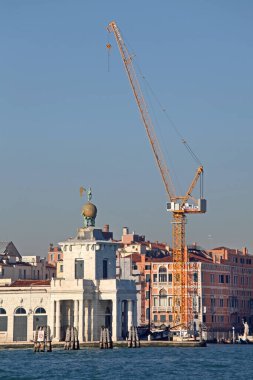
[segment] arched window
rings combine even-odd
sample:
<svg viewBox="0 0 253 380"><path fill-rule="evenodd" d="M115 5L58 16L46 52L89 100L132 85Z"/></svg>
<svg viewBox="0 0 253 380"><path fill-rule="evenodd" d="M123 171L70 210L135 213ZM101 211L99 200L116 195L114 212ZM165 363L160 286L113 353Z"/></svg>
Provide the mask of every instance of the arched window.
<svg viewBox="0 0 253 380"><path fill-rule="evenodd" d="M166 307L167 305L167 293L165 289L161 289L159 293L159 306Z"/></svg>
<svg viewBox="0 0 253 380"><path fill-rule="evenodd" d="M7 330L8 318L6 314L6 310L4 308L0 307L0 332L6 332Z"/></svg>
<svg viewBox="0 0 253 380"><path fill-rule="evenodd" d="M167 282L167 268L163 266L162 265L159 269L159 282Z"/></svg>
<svg viewBox="0 0 253 380"><path fill-rule="evenodd" d="M6 314L6 310L4 308L0 307L0 315L5 315Z"/></svg>
<svg viewBox="0 0 253 380"><path fill-rule="evenodd" d="M40 307L39 307L35 310L35 314L46 314L46 310L44 308Z"/></svg>
<svg viewBox="0 0 253 380"><path fill-rule="evenodd" d="M20 307L16 309L15 314L17 315L22 314L26 314L26 310L22 307Z"/></svg>

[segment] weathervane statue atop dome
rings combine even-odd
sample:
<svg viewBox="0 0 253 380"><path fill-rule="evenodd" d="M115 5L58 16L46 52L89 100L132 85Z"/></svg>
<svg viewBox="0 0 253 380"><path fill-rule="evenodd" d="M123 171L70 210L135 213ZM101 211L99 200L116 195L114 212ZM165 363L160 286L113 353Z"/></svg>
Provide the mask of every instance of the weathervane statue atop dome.
<svg viewBox="0 0 253 380"><path fill-rule="evenodd" d="M82 198L83 193L86 192L88 201L83 207L82 209L82 213L84 220L84 226L85 228L90 227L94 227L95 225L95 220L97 213L97 209L95 205L90 202L92 198L92 193L91 186L87 191L84 187L80 187L80 195Z"/></svg>

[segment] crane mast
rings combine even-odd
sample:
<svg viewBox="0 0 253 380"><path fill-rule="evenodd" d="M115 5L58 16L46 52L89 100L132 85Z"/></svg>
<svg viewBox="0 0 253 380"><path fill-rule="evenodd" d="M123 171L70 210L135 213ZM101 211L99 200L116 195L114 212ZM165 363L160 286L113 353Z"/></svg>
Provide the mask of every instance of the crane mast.
<svg viewBox="0 0 253 380"><path fill-rule="evenodd" d="M172 180L158 140L156 136L155 130L150 116L148 110L133 64L133 58L129 53L116 22L112 21L107 28L109 32L113 32L118 46L137 105L157 164L169 199L167 206L167 210L172 212L172 238L173 260L173 279L172 283L173 289L173 320L174 326L179 325L187 328L189 322L192 322L192 315L193 311L192 302L188 289L189 281L187 249L185 249L185 235L186 213L202 213L206 211L206 205L205 201L202 197L202 189L201 192L201 197L197 202L197 206L188 205L189 198L192 198L192 192L203 173L203 166L198 167L193 180L184 196L176 196Z"/></svg>

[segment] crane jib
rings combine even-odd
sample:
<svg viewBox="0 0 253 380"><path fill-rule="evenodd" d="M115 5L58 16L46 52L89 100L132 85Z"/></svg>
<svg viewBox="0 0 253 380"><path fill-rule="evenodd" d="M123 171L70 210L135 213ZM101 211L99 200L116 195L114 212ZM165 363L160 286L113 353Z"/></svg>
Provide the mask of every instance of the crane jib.
<svg viewBox="0 0 253 380"><path fill-rule="evenodd" d="M168 168L163 156L147 106L132 62L132 58L129 53L118 28L114 21L108 25L108 30L114 32L116 40L128 77L148 138L166 190L170 200L167 204L167 210L172 212L173 219L172 223L173 271L172 291L173 299L173 322L174 326L183 326L189 331L189 324L193 324L193 315L197 313L193 308L193 302L190 302L197 294L187 294L187 289L196 288L191 286L190 267L188 252L185 246L185 234L186 214L191 213L206 213L206 201L202 196L202 184L203 166L198 168L192 181L184 196L175 196L173 191L174 187L170 177ZM192 193L200 178L200 198L191 204L188 203L190 198L193 198ZM193 267L196 264L190 263Z"/></svg>

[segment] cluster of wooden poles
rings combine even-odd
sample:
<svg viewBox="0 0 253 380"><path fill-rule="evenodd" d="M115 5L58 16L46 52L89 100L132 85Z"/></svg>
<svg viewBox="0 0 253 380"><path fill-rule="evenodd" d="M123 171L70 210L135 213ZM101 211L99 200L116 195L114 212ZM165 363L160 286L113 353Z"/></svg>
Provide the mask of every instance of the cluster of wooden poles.
<svg viewBox="0 0 253 380"><path fill-rule="evenodd" d="M35 335L34 338L34 352L46 352L44 351L51 352L52 350L51 338L50 327L48 326L38 326L36 329Z"/></svg>
<svg viewBox="0 0 253 380"><path fill-rule="evenodd" d="M77 328L72 326L67 326L66 333L64 348L66 350L77 350L81 347L79 346L78 333Z"/></svg>
<svg viewBox="0 0 253 380"><path fill-rule="evenodd" d="M140 341L137 329L137 327L133 326L131 326L128 335L128 346L129 348L133 348L140 347Z"/></svg>
<svg viewBox="0 0 253 380"><path fill-rule="evenodd" d="M34 352L52 352L52 346L50 328L49 326L38 326L36 330L34 338ZM65 350L78 350L80 347L78 337L78 332L76 327L71 326L67 326L66 331L64 347ZM113 343L109 329L103 326L101 328L99 345L100 349L113 349ZM140 347L140 342L137 327L131 326L127 336L128 347L131 348Z"/></svg>

